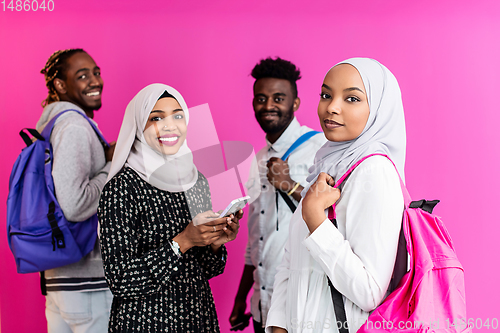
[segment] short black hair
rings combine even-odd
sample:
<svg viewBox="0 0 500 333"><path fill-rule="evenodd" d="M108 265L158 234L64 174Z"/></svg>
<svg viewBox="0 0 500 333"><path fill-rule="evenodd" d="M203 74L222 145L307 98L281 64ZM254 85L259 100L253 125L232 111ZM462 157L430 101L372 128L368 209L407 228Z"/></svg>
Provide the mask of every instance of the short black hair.
<svg viewBox="0 0 500 333"><path fill-rule="evenodd" d="M261 60L252 70L251 75L256 81L262 78L275 78L288 80L291 84L294 96L292 97L297 98L298 92L296 82L298 80L301 78L300 71L294 64L289 61L282 59L278 57L275 60L270 57Z"/></svg>
<svg viewBox="0 0 500 333"><path fill-rule="evenodd" d="M50 56L41 72L45 76L46 85L48 89L48 95L46 99L42 102L42 107L54 102L59 101L59 97L54 86L53 82L55 78L59 78L66 81L67 60L73 55L77 53L86 53L83 49L79 48L71 49L59 50L55 52Z"/></svg>

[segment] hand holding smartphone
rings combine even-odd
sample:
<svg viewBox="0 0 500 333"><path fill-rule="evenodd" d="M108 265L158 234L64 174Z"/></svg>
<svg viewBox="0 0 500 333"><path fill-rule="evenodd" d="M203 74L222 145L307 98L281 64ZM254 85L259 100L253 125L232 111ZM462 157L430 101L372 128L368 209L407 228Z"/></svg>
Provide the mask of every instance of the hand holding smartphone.
<svg viewBox="0 0 500 333"><path fill-rule="evenodd" d="M250 196L247 196L233 200L219 216L219 218L227 216L234 214L246 206L250 198Z"/></svg>
<svg viewBox="0 0 500 333"><path fill-rule="evenodd" d="M251 313L246 313L240 317L237 323L230 328L230 331L240 331L247 327L249 324L251 316L252 317Z"/></svg>
<svg viewBox="0 0 500 333"><path fill-rule="evenodd" d="M193 220L193 224L196 226L212 221L215 219L225 217L237 213L240 209L244 208L250 199L250 196L244 196L246 197L239 198L232 201L231 202L222 213L216 213L209 211L198 214Z"/></svg>

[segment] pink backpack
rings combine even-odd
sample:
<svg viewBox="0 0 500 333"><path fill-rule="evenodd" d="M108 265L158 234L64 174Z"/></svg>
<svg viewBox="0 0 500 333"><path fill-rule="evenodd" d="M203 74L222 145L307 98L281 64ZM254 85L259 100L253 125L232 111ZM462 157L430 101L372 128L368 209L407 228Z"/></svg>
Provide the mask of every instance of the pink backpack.
<svg viewBox="0 0 500 333"><path fill-rule="evenodd" d="M464 279L464 270L456 255L451 238L439 217L432 214L432 210L439 201L431 201L421 200L412 202L409 193L400 177L401 186L404 198L405 209L403 215L403 228L406 246L410 259L410 269L401 279L395 290L372 312L366 322L357 332L361 333L384 332L403 332L408 333L427 332L445 333L452 332L472 332L467 324ZM370 156L377 155L388 156L380 154L372 154L361 159L336 183L335 187L339 186L350 173L363 161ZM345 318L345 314L337 314L338 305L335 304L337 318Z"/></svg>

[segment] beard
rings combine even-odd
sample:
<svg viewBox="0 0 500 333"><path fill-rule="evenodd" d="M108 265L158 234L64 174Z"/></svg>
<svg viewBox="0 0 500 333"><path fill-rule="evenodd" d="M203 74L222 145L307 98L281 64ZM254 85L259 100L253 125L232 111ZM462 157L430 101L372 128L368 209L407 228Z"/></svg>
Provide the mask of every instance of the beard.
<svg viewBox="0 0 500 333"><path fill-rule="evenodd" d="M257 120L259 124L263 130L266 134L273 134L278 133L282 131L289 125L292 120L294 116L293 105L291 105L288 111L284 112L280 110L276 111L278 118L277 120L267 121L261 118L262 114L268 111L260 111L255 114Z"/></svg>

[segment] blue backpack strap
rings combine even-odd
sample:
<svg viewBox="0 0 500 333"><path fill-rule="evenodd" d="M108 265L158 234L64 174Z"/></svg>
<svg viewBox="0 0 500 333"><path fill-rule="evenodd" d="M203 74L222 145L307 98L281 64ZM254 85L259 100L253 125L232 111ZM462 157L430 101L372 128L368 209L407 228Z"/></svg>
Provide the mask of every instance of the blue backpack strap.
<svg viewBox="0 0 500 333"><path fill-rule="evenodd" d="M320 132L312 130L312 131L307 132L305 133L296 140L289 148L281 158L283 161L287 159L290 154L298 147L312 137ZM296 208L295 204L293 202L288 195L280 190L276 189L276 207L278 207L278 193L279 193L292 212L295 212ZM277 222L276 230L279 230L278 221Z"/></svg>
<svg viewBox="0 0 500 333"><path fill-rule="evenodd" d="M52 118L46 125L44 129L41 134L45 139L45 140L49 140L51 135L52 129L57 119L62 115L67 112L68 112L72 111L77 113L84 117L89 123L92 127L96 133L100 141L103 145L105 147L109 147L109 145L105 138L104 138L102 134L92 121L88 118L88 116L82 113L75 109L68 109L61 112Z"/></svg>
<svg viewBox="0 0 500 333"><path fill-rule="evenodd" d="M285 153L281 158L284 161L288 158L291 153L297 148L313 136L322 132L315 131L313 130L305 133L296 140Z"/></svg>

